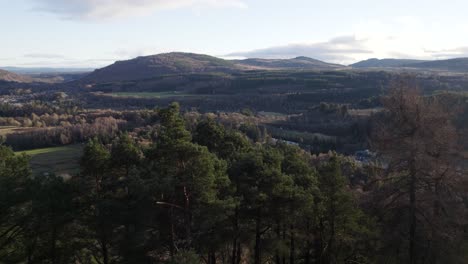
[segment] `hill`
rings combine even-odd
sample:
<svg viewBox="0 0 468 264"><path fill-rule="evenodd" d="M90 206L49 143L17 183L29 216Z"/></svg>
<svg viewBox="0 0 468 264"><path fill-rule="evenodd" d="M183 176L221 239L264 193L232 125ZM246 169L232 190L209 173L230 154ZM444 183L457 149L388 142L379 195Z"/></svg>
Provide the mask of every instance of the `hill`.
<svg viewBox="0 0 468 264"><path fill-rule="evenodd" d="M95 69L91 68L61 68L39 67L3 67L4 70L14 73L19 74L30 74L34 75L45 74L79 74L87 72L91 72Z"/></svg>
<svg viewBox="0 0 468 264"><path fill-rule="evenodd" d="M0 81L11 82L25 83L29 83L34 82L34 79L30 77L21 75L0 69Z"/></svg>
<svg viewBox="0 0 468 264"><path fill-rule="evenodd" d="M242 60L237 60L233 61L242 66L264 69L298 69L319 70L334 69L338 68L342 68L345 66L341 65L328 63L318 60L307 57L298 57L290 59L266 59L254 58Z"/></svg>
<svg viewBox="0 0 468 264"><path fill-rule="evenodd" d="M366 60L350 65L351 67L356 68L407 68L423 70L449 71L462 72L468 71L468 58L459 58L443 60L424 61L424 60L398 59L376 59L375 58Z"/></svg>
<svg viewBox="0 0 468 264"><path fill-rule="evenodd" d="M178 75L200 73L232 73L260 69L264 70L287 69L327 70L345 67L341 65L332 64L306 57L299 57L291 59L256 59L234 60L226 60L207 55L200 54L175 52L141 57L124 61L119 61L111 65L101 69L96 70L82 79L86 83L107 83L123 81L140 80L149 79L169 75Z"/></svg>
<svg viewBox="0 0 468 264"><path fill-rule="evenodd" d="M351 67L356 68L377 68L384 67L382 68L389 67L402 67L414 64L426 62L427 61L422 60L400 59L380 59L372 58L367 60L366 60L355 63L350 65Z"/></svg>
<svg viewBox="0 0 468 264"><path fill-rule="evenodd" d="M207 55L173 52L175 53L169 53L140 57L134 59L123 61L118 61L111 65L101 69L96 70L84 78L85 81L92 82L110 82L130 80L136 80L147 79L165 75L171 75L185 73L229 72L232 72L240 69L232 62Z"/></svg>
<svg viewBox="0 0 468 264"><path fill-rule="evenodd" d="M452 71L463 72L468 71L468 58L456 58L454 59L440 60L421 62L421 63L405 65L405 67L408 67L422 69L428 69L437 70Z"/></svg>

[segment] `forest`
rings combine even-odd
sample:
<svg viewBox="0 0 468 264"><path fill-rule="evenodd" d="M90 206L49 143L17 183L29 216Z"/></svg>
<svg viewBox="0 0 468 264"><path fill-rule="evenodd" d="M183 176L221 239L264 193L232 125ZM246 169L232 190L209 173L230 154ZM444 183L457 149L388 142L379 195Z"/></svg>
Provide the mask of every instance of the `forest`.
<svg viewBox="0 0 468 264"><path fill-rule="evenodd" d="M367 102L356 100L351 103L323 101L298 113L267 113L248 107L232 112L205 112L192 109L185 104L189 97L162 107L127 110L115 109L92 109L88 101L72 100L67 93L47 94L48 100L34 100L20 105L0 104L0 124L13 130L3 134L0 147L0 263L102 264L121 263L221 264L262 263L286 264L379 263L465 263L468 258L467 209L468 204L465 153L465 95L458 93L428 93L417 88L415 79L395 81L378 99L369 96ZM77 172L60 175L53 172L39 174L30 166L31 155L14 151L65 145L82 145ZM362 161L349 154L368 146L373 154ZM85 93L84 97L95 96L110 102L110 98Z"/></svg>

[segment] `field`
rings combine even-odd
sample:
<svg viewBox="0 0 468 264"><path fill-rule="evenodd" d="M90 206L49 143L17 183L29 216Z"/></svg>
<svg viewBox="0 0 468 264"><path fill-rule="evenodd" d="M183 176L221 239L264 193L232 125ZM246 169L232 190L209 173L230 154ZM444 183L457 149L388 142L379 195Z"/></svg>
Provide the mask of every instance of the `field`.
<svg viewBox="0 0 468 264"><path fill-rule="evenodd" d="M22 132L35 128L25 127L7 126L0 126L0 136L9 134L17 132Z"/></svg>
<svg viewBox="0 0 468 264"><path fill-rule="evenodd" d="M22 127L8 126L0 126L0 136L10 134L16 132L20 132L24 130L26 128Z"/></svg>
<svg viewBox="0 0 468 264"><path fill-rule="evenodd" d="M333 142L337 140L336 137L318 133L302 132L294 130L283 129L271 126L266 126L269 132L272 136L274 138L290 141L292 142L306 144L306 145L311 144L318 140L325 141Z"/></svg>
<svg viewBox="0 0 468 264"><path fill-rule="evenodd" d="M23 153L29 155L31 158L30 164L34 175L35 174L54 173L58 175L66 177L72 174L76 174L79 170L79 160L82 154L83 146L80 144L67 146L57 147L39 149L17 152L19 154Z"/></svg>
<svg viewBox="0 0 468 264"><path fill-rule="evenodd" d="M8 126L3 126L1 127L0 128L0 136L2 135L6 135L11 133L14 132L15 128L16 130L16 127Z"/></svg>

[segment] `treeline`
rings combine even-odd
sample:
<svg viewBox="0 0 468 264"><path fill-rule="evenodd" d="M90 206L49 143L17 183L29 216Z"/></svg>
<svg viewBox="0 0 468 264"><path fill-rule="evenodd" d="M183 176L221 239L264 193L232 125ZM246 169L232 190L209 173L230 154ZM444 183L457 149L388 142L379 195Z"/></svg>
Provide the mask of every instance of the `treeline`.
<svg viewBox="0 0 468 264"><path fill-rule="evenodd" d="M50 95L46 94L40 96L42 100L35 100L35 98L31 98L29 102L22 104L23 103L16 104L4 103L0 103L0 117L15 117L30 116L34 114L40 116L46 114L51 115L55 114L59 115L66 114L70 115L75 114L82 109L80 105L74 100L70 99L66 99L68 95L62 92L58 92Z"/></svg>
<svg viewBox="0 0 468 264"><path fill-rule="evenodd" d="M71 114L64 113L60 114L53 113L51 114L46 113L39 115L33 112L28 116L6 117L0 117L0 126L11 126L12 131L7 133L2 137L6 144L16 150L25 150L29 149L79 143L83 143L92 138L97 137L107 142L111 141L120 131L133 129L139 127L143 129L148 125L156 121L155 111L151 110L127 111L122 112L110 110L96 110L92 111L83 111L79 113ZM30 112L29 106L17 106L18 111Z"/></svg>
<svg viewBox="0 0 468 264"><path fill-rule="evenodd" d="M48 147L65 145L85 142L90 139L96 137L106 141L110 141L121 131L125 129L127 122L121 119L116 119L112 117L100 117L95 119L92 123L87 123L85 122L72 125L73 124L60 124L62 126L41 128L12 133L7 135L4 140L6 145L11 146L16 150L23 150Z"/></svg>

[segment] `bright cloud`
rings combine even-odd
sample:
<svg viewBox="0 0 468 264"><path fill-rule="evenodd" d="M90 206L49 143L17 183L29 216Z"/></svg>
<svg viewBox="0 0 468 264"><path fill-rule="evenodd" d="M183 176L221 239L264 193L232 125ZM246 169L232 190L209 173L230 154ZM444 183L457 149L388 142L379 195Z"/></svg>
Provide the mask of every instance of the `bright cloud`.
<svg viewBox="0 0 468 264"><path fill-rule="evenodd" d="M280 46L276 46L248 51L228 54L230 56L271 58L290 58L300 56L306 56L334 63L349 64L370 58L391 58L432 60L437 59L445 59L459 57L468 57L468 47L462 38L458 39L453 37L463 34L467 30L461 25L455 25L449 28L444 28L438 23L424 23L420 20L412 17L400 17L390 21L383 22L378 20L358 22L354 25L351 34L336 37L327 41L307 43L296 43Z"/></svg>
<svg viewBox="0 0 468 264"><path fill-rule="evenodd" d="M301 43L267 48L244 52L235 52L227 55L227 56L238 57L276 58L291 58L301 56L306 56L326 61L341 63L347 63L355 60L354 56L357 55L368 56L374 52L366 46L366 39L358 39L354 36L339 36L328 41L315 43Z"/></svg>
<svg viewBox="0 0 468 264"><path fill-rule="evenodd" d="M118 17L125 17L139 15L145 15L150 14L158 10L167 9L172 9L188 7L206 8L222 8L226 7L247 8L246 4L240 0L33 0L36 4L35 10L48 12L56 14L65 19L74 19L97 20L108 19Z"/></svg>

